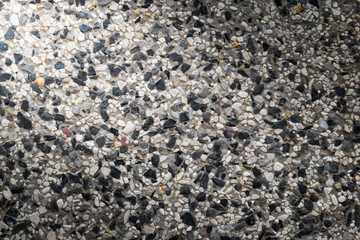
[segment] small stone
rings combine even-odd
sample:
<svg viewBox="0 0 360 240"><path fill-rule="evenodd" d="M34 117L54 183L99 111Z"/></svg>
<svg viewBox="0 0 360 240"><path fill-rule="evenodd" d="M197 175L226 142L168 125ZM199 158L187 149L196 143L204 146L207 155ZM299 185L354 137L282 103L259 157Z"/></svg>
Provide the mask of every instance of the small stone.
<svg viewBox="0 0 360 240"><path fill-rule="evenodd" d="M43 77L40 77L36 78L36 84L41 87L44 86L45 82L45 79Z"/></svg>
<svg viewBox="0 0 360 240"><path fill-rule="evenodd" d="M333 205L337 206L338 205L338 201L335 195L331 195L331 200L333 204Z"/></svg>
<svg viewBox="0 0 360 240"><path fill-rule="evenodd" d="M20 16L20 20L19 20L21 25L24 25L28 19L28 16L24 14L21 14Z"/></svg>
<svg viewBox="0 0 360 240"><path fill-rule="evenodd" d="M171 53L168 58L172 61L182 62L183 61L183 57L179 54L175 53Z"/></svg>
<svg viewBox="0 0 360 240"><path fill-rule="evenodd" d="M184 73L188 71L190 69L191 65L184 63L183 63L181 67L181 71Z"/></svg>
<svg viewBox="0 0 360 240"><path fill-rule="evenodd" d="M182 220L184 224L192 226L196 226L196 221L194 217L190 212L187 212L182 215L181 216L181 220Z"/></svg>
<svg viewBox="0 0 360 240"><path fill-rule="evenodd" d="M34 81L31 85L32 90L38 93L39 94L43 93L41 92L43 91L39 88L38 83L37 85Z"/></svg>
<svg viewBox="0 0 360 240"><path fill-rule="evenodd" d="M157 89L158 90L162 91L166 90L166 88L165 81L162 79L161 79L157 81L155 85Z"/></svg>
<svg viewBox="0 0 360 240"><path fill-rule="evenodd" d="M92 28L84 24L81 24L79 28L82 33L84 33L88 32L92 30Z"/></svg>
<svg viewBox="0 0 360 240"><path fill-rule="evenodd" d="M272 181L274 177L274 173L269 172L265 172L264 175L267 181L271 182Z"/></svg>
<svg viewBox="0 0 360 240"><path fill-rule="evenodd" d="M34 223L35 226L37 226L40 221L39 215L36 213L34 213L30 215L29 218L32 223Z"/></svg>
<svg viewBox="0 0 360 240"><path fill-rule="evenodd" d="M243 91L239 91L238 95L242 98L244 98L248 97L248 93Z"/></svg>
<svg viewBox="0 0 360 240"><path fill-rule="evenodd" d="M56 233L54 231L50 231L47 235L47 240L56 240Z"/></svg>
<svg viewBox="0 0 360 240"><path fill-rule="evenodd" d="M282 163L278 162L277 161L274 165L274 170L277 171L281 171L284 167L284 165Z"/></svg>
<svg viewBox="0 0 360 240"><path fill-rule="evenodd" d="M28 73L33 73L33 72L35 68L35 66L30 64L27 64L20 66L20 70L24 71Z"/></svg>
<svg viewBox="0 0 360 240"><path fill-rule="evenodd" d="M60 70L58 69L63 69L65 67L64 63L59 61L60 62L56 62L54 66L55 69Z"/></svg>
<svg viewBox="0 0 360 240"><path fill-rule="evenodd" d="M319 126L324 129L328 129L328 125L326 121L322 118L320 118L319 121Z"/></svg>
<svg viewBox="0 0 360 240"><path fill-rule="evenodd" d="M18 123L19 127L29 130L32 130L32 124L31 120L27 118L20 112L19 111L17 115L18 119Z"/></svg>
<svg viewBox="0 0 360 240"><path fill-rule="evenodd" d="M7 43L0 41L0 52L4 52L8 50L9 47Z"/></svg>
<svg viewBox="0 0 360 240"><path fill-rule="evenodd" d="M112 0L99 0L98 3L99 6L104 6L108 5L111 1Z"/></svg>
<svg viewBox="0 0 360 240"><path fill-rule="evenodd" d="M7 32L6 32L4 36L6 40L7 39L14 39L15 34L13 29L14 28L10 27Z"/></svg>
<svg viewBox="0 0 360 240"><path fill-rule="evenodd" d="M135 130L135 126L132 121L128 121L124 129L123 128L123 132L126 134L130 134L129 133L134 131Z"/></svg>
<svg viewBox="0 0 360 240"><path fill-rule="evenodd" d="M3 82L9 80L11 77L11 75L7 73L0 73L0 82Z"/></svg>

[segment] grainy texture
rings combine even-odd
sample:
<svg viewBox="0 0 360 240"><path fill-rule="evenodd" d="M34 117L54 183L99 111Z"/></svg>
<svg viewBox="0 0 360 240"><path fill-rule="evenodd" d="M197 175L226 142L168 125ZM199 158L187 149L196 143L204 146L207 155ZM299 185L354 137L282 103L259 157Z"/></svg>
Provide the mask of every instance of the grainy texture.
<svg viewBox="0 0 360 240"><path fill-rule="evenodd" d="M359 47L360 3L356 1L302 0L235 0L231 1L119 0L0 1L0 239L222 239L359 239L360 215L359 197L360 127Z"/></svg>

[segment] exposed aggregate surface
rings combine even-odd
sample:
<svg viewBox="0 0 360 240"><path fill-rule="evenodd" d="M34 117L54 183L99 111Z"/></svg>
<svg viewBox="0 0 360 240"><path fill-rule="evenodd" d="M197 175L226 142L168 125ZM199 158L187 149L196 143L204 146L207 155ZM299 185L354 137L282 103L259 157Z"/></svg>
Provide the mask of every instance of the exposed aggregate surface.
<svg viewBox="0 0 360 240"><path fill-rule="evenodd" d="M231 1L193 0L176 0L22 1L0 1L0 239L7 239L231 239L359 239L360 219L360 167L360 73L360 48L359 44L360 2L355 0L334 1L326 0L235 0Z"/></svg>

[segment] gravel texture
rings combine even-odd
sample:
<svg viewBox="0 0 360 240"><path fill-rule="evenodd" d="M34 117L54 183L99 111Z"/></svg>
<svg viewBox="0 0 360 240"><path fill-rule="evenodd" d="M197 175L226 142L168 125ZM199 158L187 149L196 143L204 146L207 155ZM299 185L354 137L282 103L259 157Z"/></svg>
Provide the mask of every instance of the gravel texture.
<svg viewBox="0 0 360 240"><path fill-rule="evenodd" d="M340 1L320 0L113 0L87 0L19 1L0 1L0 239L170 239L221 239L360 239L360 147L360 48L359 44L360 2L355 0Z"/></svg>

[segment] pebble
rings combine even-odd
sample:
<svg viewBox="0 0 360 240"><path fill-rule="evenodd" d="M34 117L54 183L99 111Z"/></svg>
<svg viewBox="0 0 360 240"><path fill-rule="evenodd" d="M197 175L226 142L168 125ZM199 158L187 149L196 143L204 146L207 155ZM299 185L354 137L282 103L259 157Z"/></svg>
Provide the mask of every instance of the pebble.
<svg viewBox="0 0 360 240"><path fill-rule="evenodd" d="M281 163L277 162L275 162L274 166L274 170L277 171L281 171L284 167L285 166Z"/></svg>
<svg viewBox="0 0 360 240"><path fill-rule="evenodd" d="M40 218L38 214L36 213L34 213L30 215L29 218L30 220L35 226L39 224L40 220Z"/></svg>

